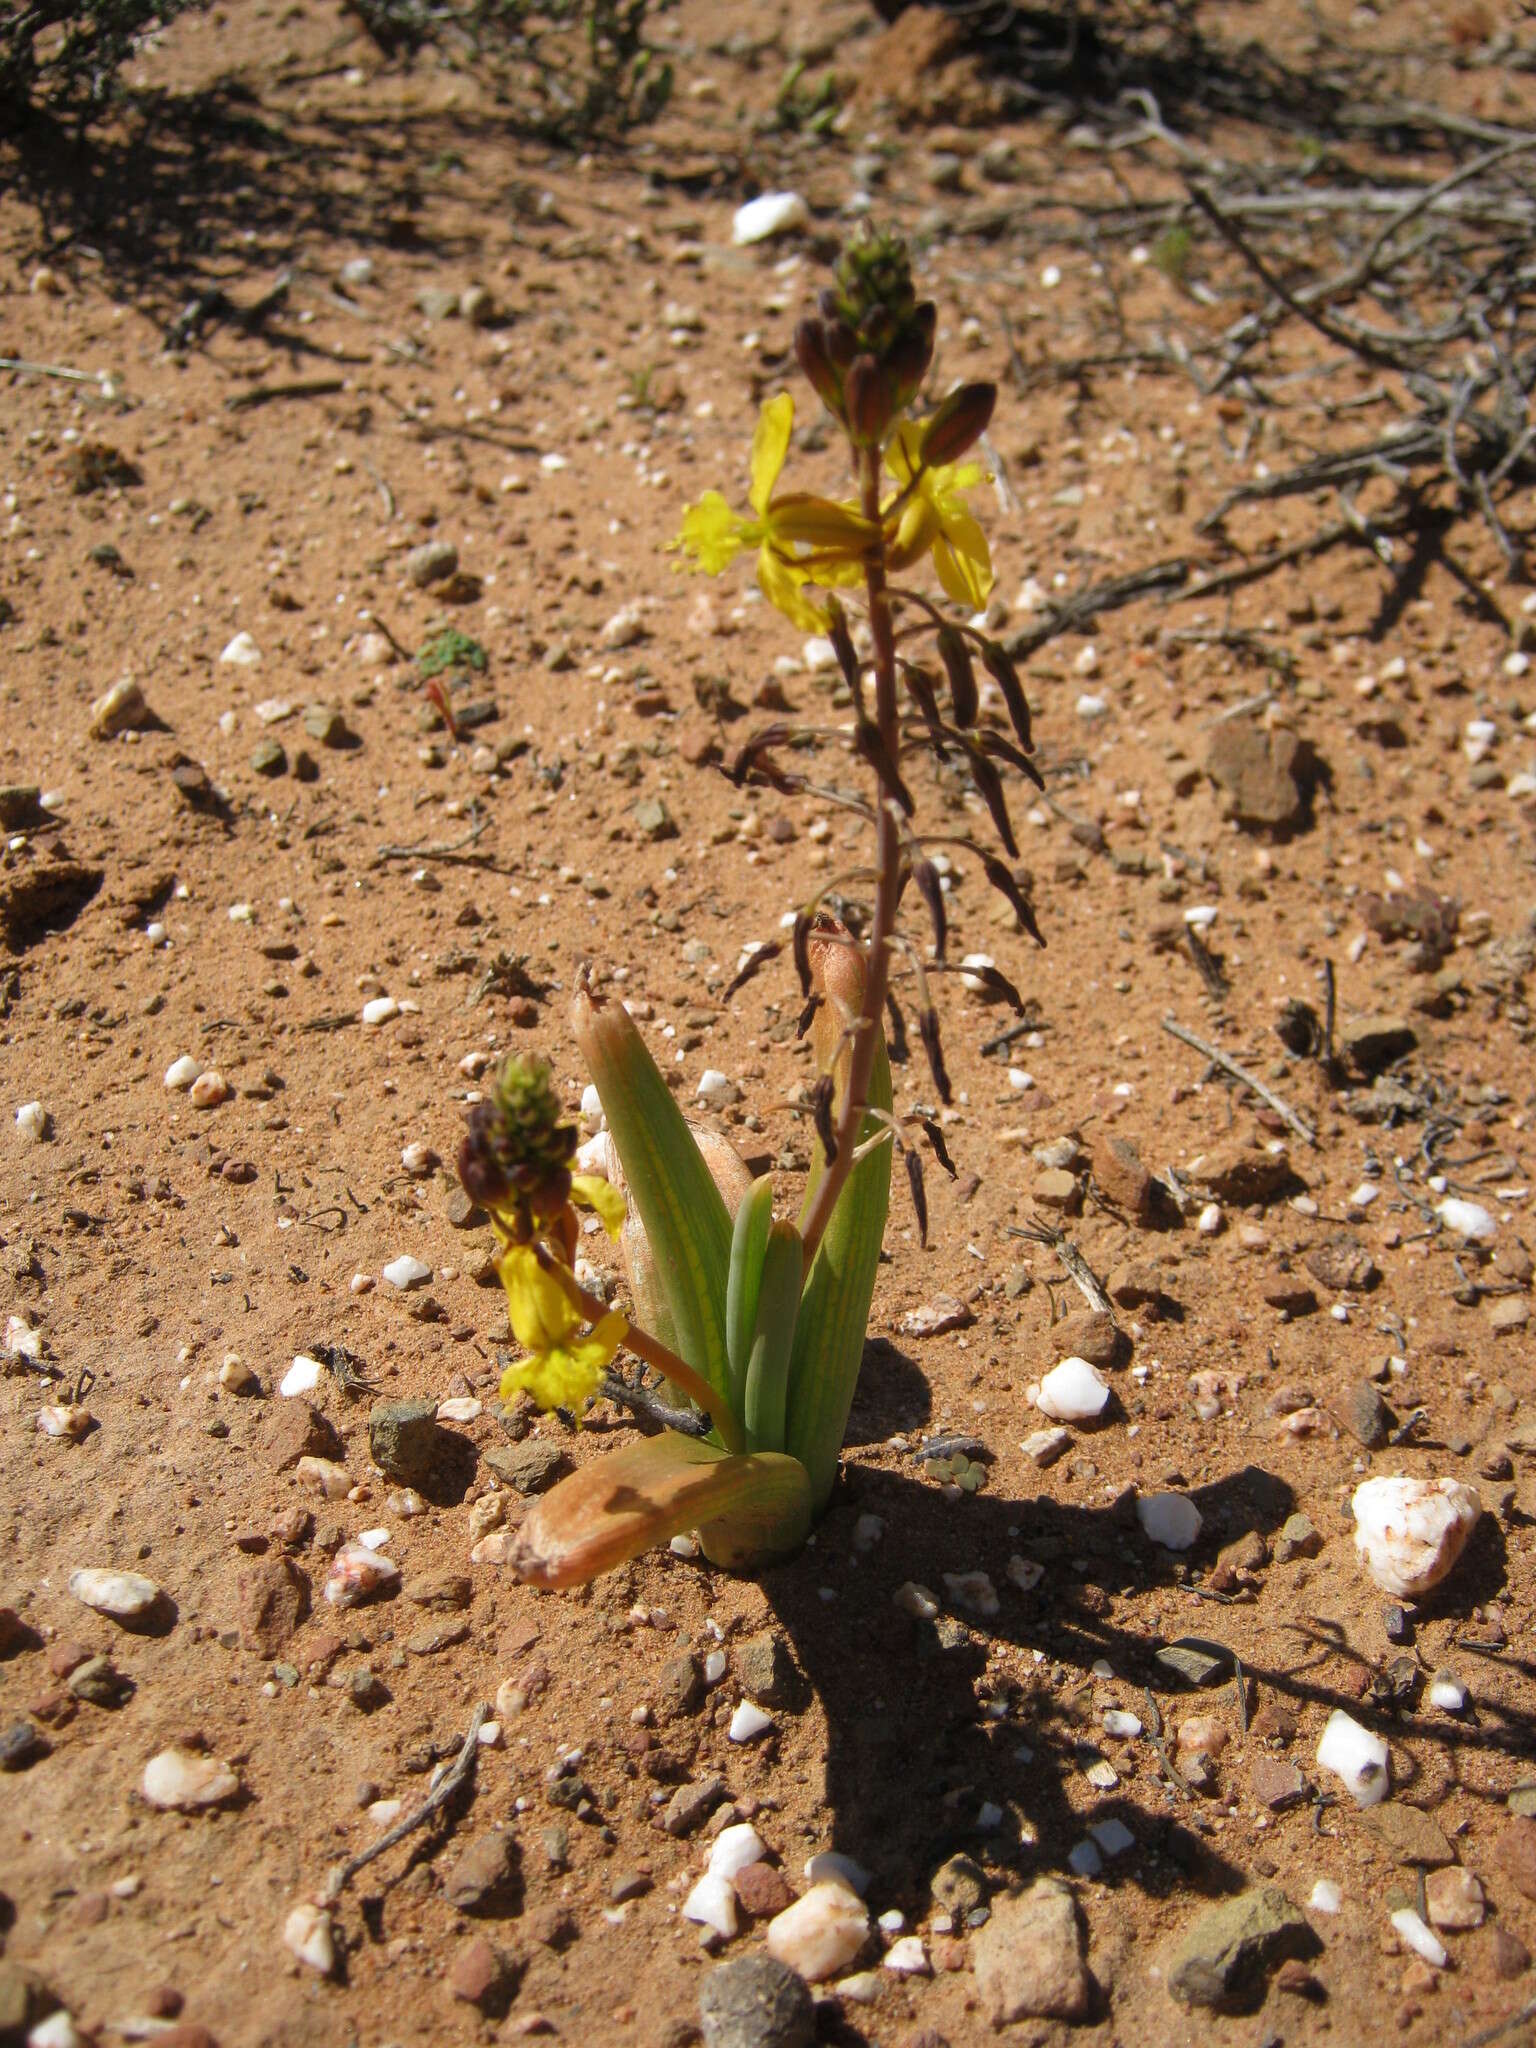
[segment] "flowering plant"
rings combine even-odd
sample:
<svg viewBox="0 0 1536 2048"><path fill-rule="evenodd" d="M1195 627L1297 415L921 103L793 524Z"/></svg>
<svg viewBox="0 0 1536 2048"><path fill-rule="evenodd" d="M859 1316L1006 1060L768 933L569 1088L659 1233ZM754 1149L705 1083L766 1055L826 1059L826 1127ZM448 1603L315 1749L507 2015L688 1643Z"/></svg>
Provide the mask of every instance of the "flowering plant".
<svg viewBox="0 0 1536 2048"><path fill-rule="evenodd" d="M930 558L945 596L974 615L993 584L988 542L965 496L986 474L967 454L986 432L997 395L989 383L964 384L920 416L918 396L931 364L937 309L916 297L905 247L896 238L864 230L846 248L817 312L796 330L796 358L848 444L855 488L847 500L778 489L793 432L794 400L783 392L764 404L753 439L746 513L712 490L686 510L676 547L686 564L717 575L751 552L763 593L794 625L828 635L854 708L848 727L772 725L750 737L728 770L733 778L844 805L873 830L872 906L864 935L824 910L828 888L800 908L792 942L819 1074L811 1096L817 1143L798 1220L775 1217L772 1182L752 1179L728 1145L688 1125L626 1010L582 974L572 1024L602 1102L616 1167L611 1180L572 1171L578 1141L541 1063L510 1059L473 1117L459 1159L464 1188L492 1213L513 1332L526 1355L504 1374L503 1390L578 1414L598 1394L624 1403L660 1432L586 1464L540 1500L519 1529L512 1561L523 1578L552 1587L575 1585L689 1529L714 1563L747 1569L797 1549L830 1497L862 1354L889 1201L892 1156L902 1154L921 1230L927 1235L921 1157L894 1116L884 1023L895 959L916 987L918 1031L941 1101L951 1100L929 976L950 967L942 879L919 831L903 763L920 753L963 768L1010 861L1018 858L998 762L1035 772L1028 705L1010 657L971 617L957 621L899 578ZM618 1314L575 1277L577 1209L589 1208L625 1247L635 1314ZM826 788L778 757L830 745L851 751L872 779L868 798ZM939 842L968 849L1037 941L1027 877L963 832ZM926 954L899 926L906 884L914 883L932 928ZM662 1376L661 1395L612 1370L621 1347ZM966 966L1022 1008L1017 992L996 969ZM862 593L862 619L851 623L843 593ZM919 1117L942 1163L949 1163L935 1124ZM778 949L761 948L743 973L759 971Z"/></svg>

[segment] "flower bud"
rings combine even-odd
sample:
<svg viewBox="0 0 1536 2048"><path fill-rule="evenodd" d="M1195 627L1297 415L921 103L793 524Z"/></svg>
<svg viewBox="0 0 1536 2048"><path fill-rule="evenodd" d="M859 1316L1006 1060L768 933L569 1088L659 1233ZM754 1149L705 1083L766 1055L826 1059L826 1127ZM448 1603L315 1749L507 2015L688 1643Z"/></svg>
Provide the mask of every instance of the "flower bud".
<svg viewBox="0 0 1536 2048"><path fill-rule="evenodd" d="M872 447L880 445L890 424L894 408L894 395L891 378L873 355L863 354L856 358L848 370L844 383L849 433L857 444Z"/></svg>
<svg viewBox="0 0 1536 2048"><path fill-rule="evenodd" d="M845 408L841 377L828 352L826 328L820 320L807 319L800 322L795 331L794 348L800 368L828 410L840 420L844 418Z"/></svg>
<svg viewBox="0 0 1536 2048"><path fill-rule="evenodd" d="M919 303L911 320L887 353L886 361L897 385L897 410L905 409L920 387L932 361L936 325L937 309L933 301Z"/></svg>
<svg viewBox="0 0 1536 2048"><path fill-rule="evenodd" d="M921 459L930 468L954 463L984 434L990 422L996 401L996 387L992 384L979 382L961 386L942 401L924 427L921 445Z"/></svg>

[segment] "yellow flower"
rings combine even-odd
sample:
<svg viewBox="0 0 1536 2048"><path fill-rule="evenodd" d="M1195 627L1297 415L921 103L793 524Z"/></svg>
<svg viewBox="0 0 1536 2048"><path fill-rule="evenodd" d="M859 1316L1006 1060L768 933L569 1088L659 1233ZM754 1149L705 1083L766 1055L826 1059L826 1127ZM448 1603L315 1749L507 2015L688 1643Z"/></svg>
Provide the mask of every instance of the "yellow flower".
<svg viewBox="0 0 1536 2048"><path fill-rule="evenodd" d="M985 480L986 471L975 461L927 467L922 458L922 430L909 422L897 427L886 452L886 467L903 491L893 534L888 535L887 566L895 573L907 568L931 550L941 585L954 601L974 611L983 607L994 583L989 551L984 533L960 493Z"/></svg>
<svg viewBox="0 0 1536 2048"><path fill-rule="evenodd" d="M517 1390L527 1390L543 1409L557 1407L579 1410L594 1393L629 1329L626 1317L615 1311L603 1316L588 1333L580 1335L584 1317L555 1274L547 1269L531 1246L514 1244L504 1253L498 1268L508 1299L510 1328L531 1356L505 1369L500 1385L501 1397L508 1401Z"/></svg>
<svg viewBox="0 0 1536 2048"><path fill-rule="evenodd" d="M574 1206L591 1211L597 1215L611 1239L616 1240L620 1237L626 1214L625 1199L620 1190L602 1176L575 1173L571 1175L570 1200Z"/></svg>
<svg viewBox="0 0 1536 2048"><path fill-rule="evenodd" d="M864 550L872 536L872 526L852 507L808 494L773 495L787 455L794 411L791 395L782 393L762 406L751 452L750 517L735 512L719 492L709 491L685 510L682 531L673 544L709 575L719 574L748 549L758 548L758 583L773 604L803 630L820 631L826 623L822 614L803 594L804 584L843 585L859 581Z"/></svg>

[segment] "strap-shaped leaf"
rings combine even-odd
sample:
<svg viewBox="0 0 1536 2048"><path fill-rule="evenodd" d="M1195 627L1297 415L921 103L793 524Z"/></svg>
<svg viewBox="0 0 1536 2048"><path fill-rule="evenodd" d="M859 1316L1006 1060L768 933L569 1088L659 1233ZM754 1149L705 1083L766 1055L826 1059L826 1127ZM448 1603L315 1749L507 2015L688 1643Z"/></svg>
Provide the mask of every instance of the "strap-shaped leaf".
<svg viewBox="0 0 1536 2048"><path fill-rule="evenodd" d="M623 1004L595 996L582 988L575 997L572 1024L597 1090L623 1167L631 1199L649 1238L681 1357L724 1395L729 1391L726 1333L726 1291L732 1234L731 1217L682 1114Z"/></svg>
<svg viewBox="0 0 1536 2048"><path fill-rule="evenodd" d="M889 1202L892 1144L878 1144L854 1167L832 1214L803 1291L790 1367L785 1449L808 1470L814 1512L819 1514L830 1496L861 1361ZM872 1108L891 1111L892 1095L888 1056L883 1041L877 1050L868 1098ZM860 1142L880 1136L887 1127L872 1116L866 1118ZM813 1167L812 1189L820 1175Z"/></svg>
<svg viewBox="0 0 1536 2048"><path fill-rule="evenodd" d="M804 1274L804 1247L799 1231L788 1221L773 1222L763 1257L755 1328L746 1371L743 1410L748 1450L778 1451L784 1449L788 1384Z"/></svg>
<svg viewBox="0 0 1536 2048"><path fill-rule="evenodd" d="M739 1569L760 1564L798 1549L811 1526L810 1489L805 1471L791 1458L767 1454L728 1456L716 1446L667 1432L592 1460L541 1498L519 1528L511 1562L519 1578L555 1591L580 1585L687 1530L699 1529L706 1555L716 1564Z"/></svg>
<svg viewBox="0 0 1536 2048"><path fill-rule="evenodd" d="M744 1395L749 1359L756 1330L764 1260L772 1224L773 1190L771 1179L765 1176L754 1182L735 1213L727 1288L727 1348L733 1397L739 1408Z"/></svg>

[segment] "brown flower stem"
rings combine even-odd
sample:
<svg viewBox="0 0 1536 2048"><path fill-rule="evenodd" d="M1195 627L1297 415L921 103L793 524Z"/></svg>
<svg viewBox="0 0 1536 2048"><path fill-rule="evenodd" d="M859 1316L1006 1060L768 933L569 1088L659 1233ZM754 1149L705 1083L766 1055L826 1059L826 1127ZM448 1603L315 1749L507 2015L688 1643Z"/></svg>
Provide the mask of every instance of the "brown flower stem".
<svg viewBox="0 0 1536 2048"><path fill-rule="evenodd" d="M725 1399L674 1351L642 1327L626 1318L625 1346L661 1374L709 1415L727 1452L740 1453L747 1449L742 1425ZM534 1247L541 1267L556 1279L571 1301L593 1325L610 1313L608 1303L582 1286L571 1271L540 1244Z"/></svg>
<svg viewBox="0 0 1536 2048"><path fill-rule="evenodd" d="M836 1151L815 1191L802 1225L807 1274L853 1164L881 1031L889 974L889 949L896 921L901 869L900 826L889 801L882 794L876 812L875 907L865 962L864 999L853 1032L847 1083L834 1133ZM860 509L882 535L865 560L866 596L874 649L876 723L889 760L897 759L899 740L895 644L880 509L880 451L873 446L859 450Z"/></svg>

